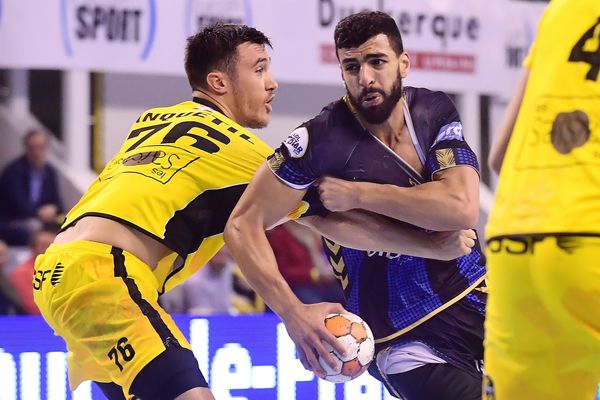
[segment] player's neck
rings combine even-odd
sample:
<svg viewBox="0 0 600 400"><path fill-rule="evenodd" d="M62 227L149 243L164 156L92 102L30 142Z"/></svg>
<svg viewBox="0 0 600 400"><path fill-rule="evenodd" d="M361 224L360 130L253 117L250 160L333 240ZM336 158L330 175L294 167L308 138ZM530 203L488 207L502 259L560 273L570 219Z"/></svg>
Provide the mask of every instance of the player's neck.
<svg viewBox="0 0 600 400"><path fill-rule="evenodd" d="M231 109L223 99L218 96L213 95L204 91L198 90L194 90L192 94L195 97L202 99L207 100L217 106L221 112L229 118L235 121L235 116Z"/></svg>
<svg viewBox="0 0 600 400"><path fill-rule="evenodd" d="M402 103L400 100L386 121L380 124L371 124L363 121L366 128L374 135L388 145L404 130L405 122Z"/></svg>

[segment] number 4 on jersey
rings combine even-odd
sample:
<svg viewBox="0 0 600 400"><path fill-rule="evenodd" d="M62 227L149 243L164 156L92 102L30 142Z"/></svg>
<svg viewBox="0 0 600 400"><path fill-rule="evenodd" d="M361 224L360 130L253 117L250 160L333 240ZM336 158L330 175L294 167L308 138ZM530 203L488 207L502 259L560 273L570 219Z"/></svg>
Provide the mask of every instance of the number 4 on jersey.
<svg viewBox="0 0 600 400"><path fill-rule="evenodd" d="M600 18L598 18L597 22L585 32L583 36L579 39L571 51L569 58L569 62L583 62L590 65L590 69L586 75L586 79L595 81L598 80L598 76L600 71ZM595 41L597 46L596 51L586 51L585 47L589 40L593 39L595 35L597 36Z"/></svg>

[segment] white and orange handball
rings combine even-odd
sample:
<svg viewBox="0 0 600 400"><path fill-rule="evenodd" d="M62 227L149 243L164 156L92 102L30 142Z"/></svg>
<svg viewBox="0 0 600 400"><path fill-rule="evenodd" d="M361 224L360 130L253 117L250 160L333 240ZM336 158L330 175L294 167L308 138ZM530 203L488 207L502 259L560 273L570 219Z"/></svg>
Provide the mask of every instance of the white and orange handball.
<svg viewBox="0 0 600 400"><path fill-rule="evenodd" d="M342 356L335 351L329 344L324 342L325 347L329 350L337 365L333 368L321 358L318 359L326 373L325 380L336 383L342 383L354 379L364 372L368 367L374 356L374 337L368 325L361 318L354 314L349 313L337 314L329 314L325 319L326 328L333 334L346 350L346 355Z"/></svg>

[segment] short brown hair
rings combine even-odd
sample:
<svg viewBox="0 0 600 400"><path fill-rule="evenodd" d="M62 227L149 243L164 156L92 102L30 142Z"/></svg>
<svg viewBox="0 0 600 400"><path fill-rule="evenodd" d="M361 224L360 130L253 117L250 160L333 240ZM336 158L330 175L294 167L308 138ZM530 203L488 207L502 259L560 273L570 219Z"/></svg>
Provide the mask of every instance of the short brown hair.
<svg viewBox="0 0 600 400"><path fill-rule="evenodd" d="M218 23L207 27L187 39L187 45L185 55L185 68L188 80L193 90L206 88L206 78L209 73L216 69L232 74L234 70L232 66L236 61L238 45L248 42L272 47L270 41L260 30L244 25Z"/></svg>

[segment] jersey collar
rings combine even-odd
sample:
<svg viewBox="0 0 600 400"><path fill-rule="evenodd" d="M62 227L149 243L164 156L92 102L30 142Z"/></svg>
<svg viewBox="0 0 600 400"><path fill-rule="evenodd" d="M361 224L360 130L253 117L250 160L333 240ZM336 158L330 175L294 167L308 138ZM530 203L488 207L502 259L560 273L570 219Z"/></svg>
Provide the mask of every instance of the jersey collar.
<svg viewBox="0 0 600 400"><path fill-rule="evenodd" d="M216 111L224 115L226 114L215 104L209 100L208 100L204 98L197 97L193 97L193 101L195 102L211 108Z"/></svg>

